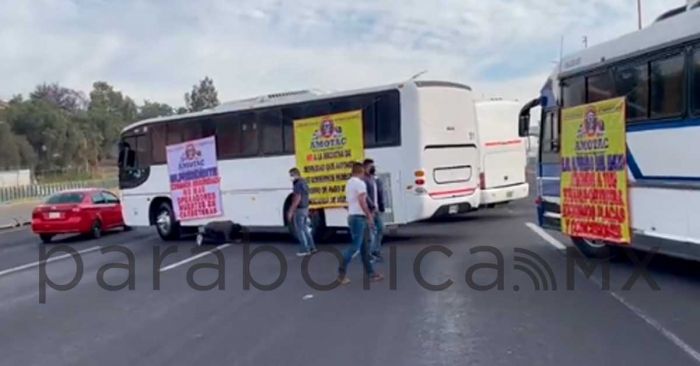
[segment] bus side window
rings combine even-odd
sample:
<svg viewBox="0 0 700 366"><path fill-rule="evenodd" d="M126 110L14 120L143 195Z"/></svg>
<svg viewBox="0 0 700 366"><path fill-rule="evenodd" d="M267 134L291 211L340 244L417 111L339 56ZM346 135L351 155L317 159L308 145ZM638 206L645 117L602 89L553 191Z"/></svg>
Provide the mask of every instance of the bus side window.
<svg viewBox="0 0 700 366"><path fill-rule="evenodd" d="M377 105L376 134L375 136L377 145L398 145L400 142L400 118L399 95L395 90L382 95Z"/></svg>
<svg viewBox="0 0 700 366"><path fill-rule="evenodd" d="M122 138L122 141L120 145L119 164L124 170L130 170L136 168L136 153L135 149L136 143L136 137L132 136Z"/></svg>
<svg viewBox="0 0 700 366"><path fill-rule="evenodd" d="M230 115L224 115L215 119L215 123L217 140L217 154L220 159L231 159L240 156L240 149L241 129L239 121Z"/></svg>
<svg viewBox="0 0 700 366"><path fill-rule="evenodd" d="M579 105L584 104L586 99L586 79L582 76L567 79L562 81L563 106L564 108L571 107Z"/></svg>
<svg viewBox="0 0 700 366"><path fill-rule="evenodd" d="M648 66L646 63L634 65L624 65L620 66L615 69L615 77L616 95L626 97L627 109L627 121L634 121L648 118L649 85Z"/></svg>
<svg viewBox="0 0 700 366"><path fill-rule="evenodd" d="M696 115L700 114L700 46L694 50L694 53L692 59L693 81L691 89L691 97L693 109Z"/></svg>
<svg viewBox="0 0 700 366"><path fill-rule="evenodd" d="M203 135L202 129L204 121L198 120L193 121L188 121L182 122L181 129L182 127L183 142L192 140L201 139Z"/></svg>
<svg viewBox="0 0 700 366"><path fill-rule="evenodd" d="M134 167L141 169L141 168L145 168L150 167L151 163L151 142L149 134L141 134L136 137L135 158Z"/></svg>
<svg viewBox="0 0 700 366"><path fill-rule="evenodd" d="M377 103L379 99L375 96L371 96L367 98L364 98L363 103L362 116L363 114L363 126L364 142L365 148L372 147L376 146L376 137Z"/></svg>
<svg viewBox="0 0 700 366"><path fill-rule="evenodd" d="M167 161L166 154L166 145L167 133L165 124L158 124L149 127L150 134L151 138L151 146L152 150L151 154L152 164L163 164Z"/></svg>
<svg viewBox="0 0 700 366"><path fill-rule="evenodd" d="M241 134L240 147L241 145L241 155L248 156L257 155L259 150L258 129L258 122L255 113L244 113L236 117L236 118L240 120Z"/></svg>
<svg viewBox="0 0 700 366"><path fill-rule="evenodd" d="M269 110L263 111L258 114L258 118L261 129L261 149L263 154L278 154L283 152L283 137L282 116L279 109L273 109Z"/></svg>
<svg viewBox="0 0 700 366"><path fill-rule="evenodd" d="M542 134L541 149L543 153L558 153L560 149L560 143L559 139L560 133L560 127L556 112L552 111L547 111L542 122Z"/></svg>
<svg viewBox="0 0 700 366"><path fill-rule="evenodd" d="M685 54L677 54L670 57L650 62L651 76L651 118L657 119L661 118L676 117L681 115L683 111L685 94L686 76L684 71L685 61Z"/></svg>
<svg viewBox="0 0 700 366"><path fill-rule="evenodd" d="M587 85L586 89L587 95L586 99L587 103L591 103L609 99L615 95L614 84L610 72L606 71L587 77Z"/></svg>
<svg viewBox="0 0 700 366"><path fill-rule="evenodd" d="M294 139L294 134L293 119L289 118L287 114L283 113L283 152L289 154L295 154Z"/></svg>
<svg viewBox="0 0 700 366"><path fill-rule="evenodd" d="M167 132L166 145L171 145L180 143L183 141L182 134L182 130L181 123L177 122L167 122Z"/></svg>

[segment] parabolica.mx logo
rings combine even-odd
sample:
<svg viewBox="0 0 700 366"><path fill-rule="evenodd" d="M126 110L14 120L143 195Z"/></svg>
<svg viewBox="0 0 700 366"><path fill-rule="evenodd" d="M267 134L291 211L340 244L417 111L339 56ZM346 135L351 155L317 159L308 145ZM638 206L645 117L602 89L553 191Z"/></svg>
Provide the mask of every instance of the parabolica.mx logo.
<svg viewBox="0 0 700 366"><path fill-rule="evenodd" d="M340 147L346 145L347 139L344 135L341 127L337 125L331 117L324 117L320 125L319 129L315 130L312 138L310 147L312 151L322 150Z"/></svg>

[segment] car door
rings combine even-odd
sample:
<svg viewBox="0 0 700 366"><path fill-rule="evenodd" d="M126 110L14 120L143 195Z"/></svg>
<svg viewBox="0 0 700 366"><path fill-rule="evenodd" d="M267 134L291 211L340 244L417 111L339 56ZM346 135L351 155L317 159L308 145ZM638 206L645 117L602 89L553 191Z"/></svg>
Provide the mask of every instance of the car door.
<svg viewBox="0 0 700 366"><path fill-rule="evenodd" d="M109 212L105 199L101 192L94 192L92 195L92 202L93 206L94 216L99 218L101 220L102 228L107 230L112 224L112 219Z"/></svg>
<svg viewBox="0 0 700 366"><path fill-rule="evenodd" d="M117 227L123 225L123 220L121 210L121 206L120 201L117 196L107 191L103 191L102 194L105 200L105 210L110 217L110 227Z"/></svg>

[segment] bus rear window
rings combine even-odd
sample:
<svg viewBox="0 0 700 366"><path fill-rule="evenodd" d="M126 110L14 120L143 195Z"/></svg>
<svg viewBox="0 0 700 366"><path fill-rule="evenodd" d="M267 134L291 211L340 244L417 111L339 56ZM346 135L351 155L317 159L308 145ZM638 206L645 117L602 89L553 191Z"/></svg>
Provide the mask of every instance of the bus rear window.
<svg viewBox="0 0 700 366"><path fill-rule="evenodd" d="M48 204L74 204L81 203L84 198L84 193L60 193L62 194L57 194L50 197L46 202Z"/></svg>

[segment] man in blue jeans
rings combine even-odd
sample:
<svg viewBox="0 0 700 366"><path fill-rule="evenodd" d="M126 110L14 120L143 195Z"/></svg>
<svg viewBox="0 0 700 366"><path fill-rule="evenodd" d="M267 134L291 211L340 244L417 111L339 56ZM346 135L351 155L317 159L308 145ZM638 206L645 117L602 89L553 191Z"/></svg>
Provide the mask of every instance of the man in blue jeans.
<svg viewBox="0 0 700 366"><path fill-rule="evenodd" d="M311 234L309 224L309 188L305 180L301 177L300 172L296 167L289 170L290 178L293 184L293 194L291 203L287 213L287 218L288 222L293 224L295 234L300 244L300 248L296 256L307 256L317 251L313 237Z"/></svg>
<svg viewBox="0 0 700 366"><path fill-rule="evenodd" d="M374 224L373 214L368 205L367 198L367 186L363 180L364 170L362 163L356 162L352 164L352 176L346 184L346 198L348 205L348 224L351 237L351 246L344 251L343 256L343 262L339 270L339 278L340 284L345 285L350 283L347 273L347 268L353 257L356 252L360 251L364 268L371 282L380 281L384 278L381 274L375 272L371 263L368 245L365 241L365 232L368 226L372 228Z"/></svg>
<svg viewBox="0 0 700 366"><path fill-rule="evenodd" d="M383 186L381 180L376 178L376 168L373 159L366 158L363 163L365 172L363 179L367 186L368 205L373 215L374 226L369 232L370 252L372 260L379 262L383 262L383 258L381 254L381 249L384 227L381 215L385 210Z"/></svg>

